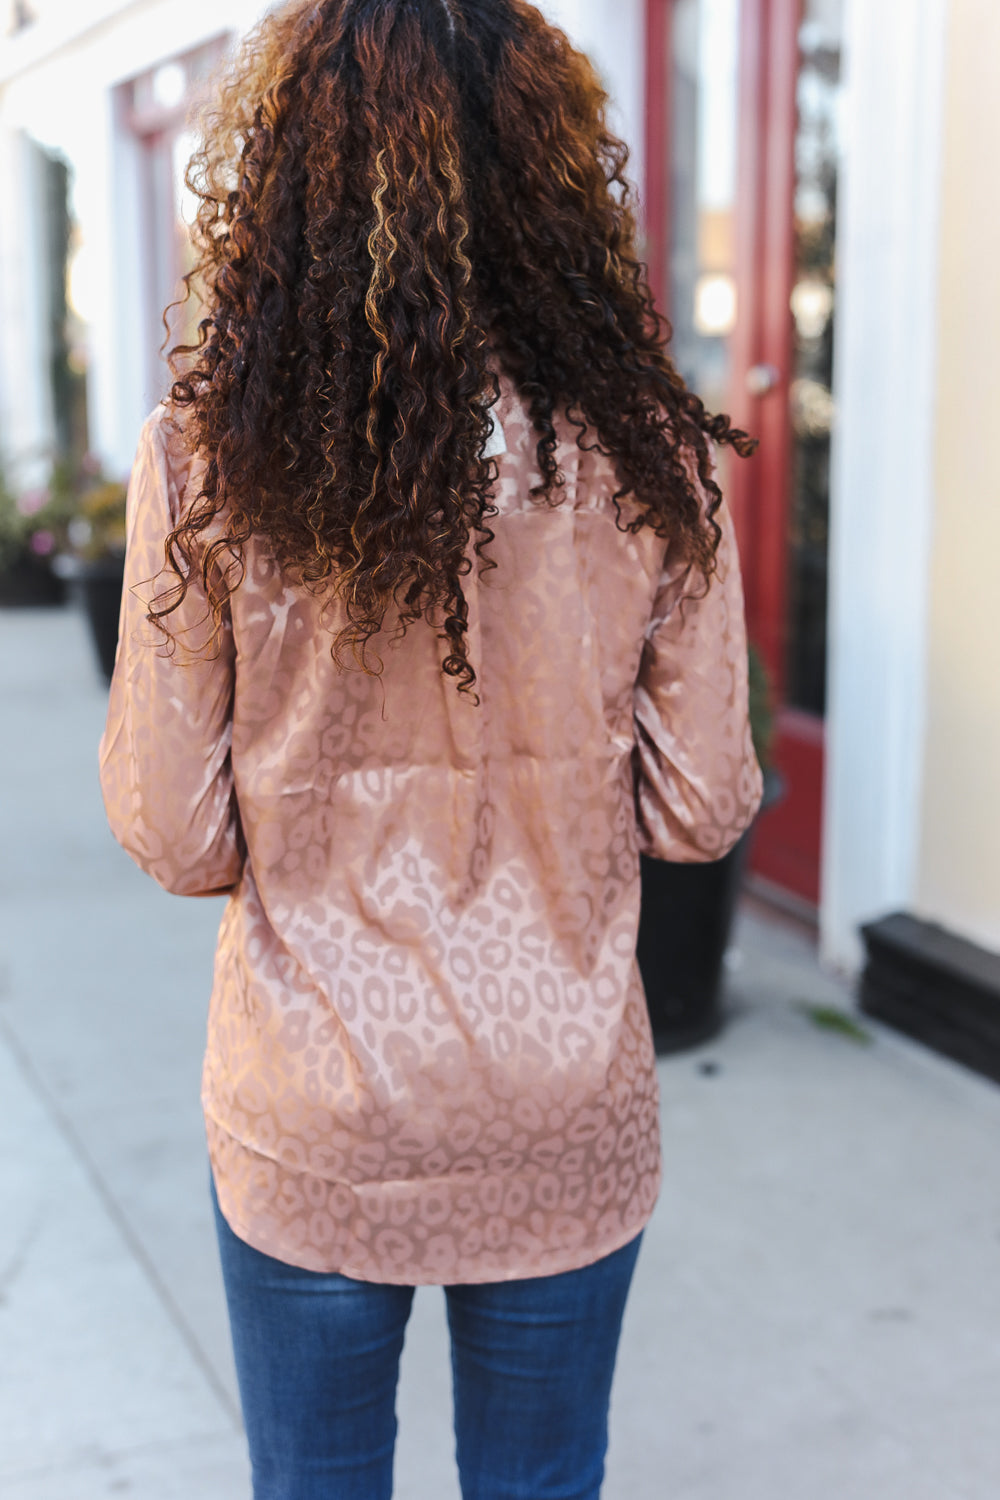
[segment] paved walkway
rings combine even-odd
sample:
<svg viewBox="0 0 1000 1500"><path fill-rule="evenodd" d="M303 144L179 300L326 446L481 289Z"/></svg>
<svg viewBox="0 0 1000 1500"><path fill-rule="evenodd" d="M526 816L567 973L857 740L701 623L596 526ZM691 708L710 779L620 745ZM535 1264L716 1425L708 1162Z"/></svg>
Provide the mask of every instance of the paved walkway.
<svg viewBox="0 0 1000 1500"><path fill-rule="evenodd" d="M1000 1102L998 1088L870 1023L867 1045L814 1022L807 1006L851 1007L851 995L816 969L808 942L793 928L744 912L730 974L732 1021L715 1045L660 1063L667 1184L644 1247L621 1350L605 1500L995 1500L1000 1487ZM117 850L104 826L94 766L105 701L81 623L72 612L0 613L0 1347L0 1494L7 1500L248 1500L247 1476L210 1223L198 1093L204 1015L219 902L178 900L160 892ZM430 1288L417 1295L400 1388L399 1500L456 1500L441 1294Z"/></svg>

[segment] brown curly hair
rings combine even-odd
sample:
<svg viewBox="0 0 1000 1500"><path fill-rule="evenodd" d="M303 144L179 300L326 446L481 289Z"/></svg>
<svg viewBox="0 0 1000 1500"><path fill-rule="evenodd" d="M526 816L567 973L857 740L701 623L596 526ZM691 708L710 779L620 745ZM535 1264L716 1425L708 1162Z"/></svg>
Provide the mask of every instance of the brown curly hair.
<svg viewBox="0 0 1000 1500"><path fill-rule="evenodd" d="M443 670L469 690L476 679L466 648L467 610L462 581L489 541L496 462L484 457L501 368L521 392L537 434L538 501L558 504L562 479L556 460L556 410L567 413L581 447L596 446L614 459L620 487L639 507L630 529L649 523L709 581L719 536L708 437L747 454L754 444L724 416L709 416L663 352L670 330L654 309L645 270L637 258L626 148L605 126L606 97L589 62L525 0L309 0L271 13L245 42L204 119L204 143L191 162L187 180L200 199L194 234L196 263L186 288L197 287L206 308L196 342L173 349L170 404L206 465L198 493L167 542L167 560L180 581L150 612L161 624L183 598L194 569L202 577L216 621L243 577L243 544L260 537L288 576L309 587L335 590L346 611L332 648L374 671L365 649L389 616L398 630L424 616L448 641Z"/></svg>

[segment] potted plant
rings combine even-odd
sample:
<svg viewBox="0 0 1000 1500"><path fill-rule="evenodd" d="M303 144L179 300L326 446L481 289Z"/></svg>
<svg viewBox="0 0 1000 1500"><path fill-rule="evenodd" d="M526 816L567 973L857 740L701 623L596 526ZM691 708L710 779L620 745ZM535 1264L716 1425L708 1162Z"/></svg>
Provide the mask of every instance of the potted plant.
<svg viewBox="0 0 1000 1500"><path fill-rule="evenodd" d="M53 569L53 560L65 539L70 513L63 496L54 494L50 488L30 488L16 495L0 470L0 605L17 607L61 604L65 596L65 585Z"/></svg>
<svg viewBox="0 0 1000 1500"><path fill-rule="evenodd" d="M100 464L88 454L78 465L60 464L53 471L52 489L65 497L70 518L66 526L66 545L54 565L83 606L104 678L110 682L115 657L124 568L126 485L103 474Z"/></svg>
<svg viewBox="0 0 1000 1500"><path fill-rule="evenodd" d="M657 1053L664 1054L700 1044L717 1034L723 1019L720 1003L724 956L728 946L737 897L747 862L753 830L752 825L723 859L704 863L675 863L641 857L641 907L637 950ZM764 808L779 799L781 780L769 762L773 723L768 679L759 654L751 647L749 659L750 715L753 743L765 777Z"/></svg>

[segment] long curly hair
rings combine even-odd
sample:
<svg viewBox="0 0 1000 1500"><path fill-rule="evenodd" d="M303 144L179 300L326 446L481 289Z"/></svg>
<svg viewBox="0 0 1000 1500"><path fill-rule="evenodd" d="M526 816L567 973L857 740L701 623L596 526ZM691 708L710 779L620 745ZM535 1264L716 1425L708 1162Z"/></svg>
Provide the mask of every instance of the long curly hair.
<svg viewBox="0 0 1000 1500"><path fill-rule="evenodd" d="M723 416L709 416L664 353L670 329L656 311L637 251L626 147L606 128L606 97L588 60L526 0L306 0L266 16L222 78L187 178L199 200L187 296L197 291L205 309L196 341L173 349L170 406L205 463L198 492L167 541L167 562L179 581L149 612L162 625L200 575L217 623L243 576L245 543L260 538L288 577L343 601L332 650L378 672L366 647L386 624L399 631L423 616L447 641L442 670L472 689L463 576L487 562L496 462L484 456L501 369L519 390L537 433L538 503L558 504L563 478L557 465L555 414L565 412L582 447L598 447L615 461L619 527L653 526L709 582L719 537L709 438L748 454L754 443ZM636 502L627 523L619 503L628 495Z"/></svg>

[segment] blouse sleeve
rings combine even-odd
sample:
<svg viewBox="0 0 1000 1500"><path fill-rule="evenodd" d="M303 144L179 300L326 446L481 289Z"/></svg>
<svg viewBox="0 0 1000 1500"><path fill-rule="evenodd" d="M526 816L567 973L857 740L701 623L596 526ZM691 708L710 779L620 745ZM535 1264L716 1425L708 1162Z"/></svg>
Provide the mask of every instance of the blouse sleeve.
<svg viewBox="0 0 1000 1500"><path fill-rule="evenodd" d="M114 835L140 867L171 893L206 896L231 890L241 877L244 850L231 763L232 715L235 667L231 622L227 619L214 640L210 609L200 581L193 577L182 605L166 619L168 637L145 619L149 601L169 589L172 574L164 573L164 541L178 518L186 468L173 452L164 415L155 412L143 429L129 487L125 573L118 647L105 730L100 747L100 776L106 811Z"/></svg>
<svg viewBox="0 0 1000 1500"><path fill-rule="evenodd" d="M742 587L733 524L725 505L716 515L722 534L717 556L717 570L706 591L668 562L662 575L646 636L634 698L636 745L636 794L640 850L655 858L679 862L711 861L726 854L752 820L760 804L763 783L751 739L748 714L747 645Z"/></svg>

